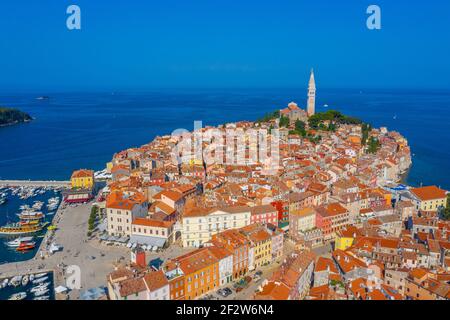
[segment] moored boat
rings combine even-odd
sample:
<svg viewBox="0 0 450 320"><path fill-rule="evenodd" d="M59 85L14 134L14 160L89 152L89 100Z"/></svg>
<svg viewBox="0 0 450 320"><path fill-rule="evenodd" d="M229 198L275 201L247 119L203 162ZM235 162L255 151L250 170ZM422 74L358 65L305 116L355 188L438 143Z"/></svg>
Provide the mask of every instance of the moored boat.
<svg viewBox="0 0 450 320"><path fill-rule="evenodd" d="M44 282L48 280L48 276L44 276L46 277L43 277L36 279L31 282L34 284L39 284Z"/></svg>
<svg viewBox="0 0 450 320"><path fill-rule="evenodd" d="M36 225L21 225L17 223L13 224L7 225L6 226L0 227L0 234L3 235L17 235L35 233L40 231L49 223L44 223Z"/></svg>
<svg viewBox="0 0 450 320"><path fill-rule="evenodd" d="M21 252L25 252L31 250L35 248L35 242L24 242L26 243L21 243L16 249L16 251Z"/></svg>
<svg viewBox="0 0 450 320"><path fill-rule="evenodd" d="M19 286L20 285L22 280L22 276L20 275L16 275L18 276L15 276L9 281L9 285L15 287Z"/></svg>
<svg viewBox="0 0 450 320"><path fill-rule="evenodd" d="M31 292L36 292L42 290L47 289L47 287L51 284L48 282L40 284L38 286L34 287L29 291Z"/></svg>
<svg viewBox="0 0 450 320"><path fill-rule="evenodd" d="M11 296L8 300L21 300L25 299L27 295L26 292L18 292L20 293L16 293L12 295Z"/></svg>
<svg viewBox="0 0 450 320"><path fill-rule="evenodd" d="M18 238L8 242L6 242L6 245L9 247L17 247L23 242L30 242L35 238L33 237L20 237Z"/></svg>
<svg viewBox="0 0 450 320"><path fill-rule="evenodd" d="M33 293L36 297L38 296L42 296L49 292L49 289L47 288L43 289L41 289L37 291L33 292Z"/></svg>
<svg viewBox="0 0 450 320"><path fill-rule="evenodd" d="M38 220L44 218L45 216L42 212L26 211L28 212L24 212L17 214L20 219L23 220L27 221L30 220Z"/></svg>
<svg viewBox="0 0 450 320"><path fill-rule="evenodd" d="M26 275L22 278L22 286L26 286L29 282L29 277L30 276Z"/></svg>

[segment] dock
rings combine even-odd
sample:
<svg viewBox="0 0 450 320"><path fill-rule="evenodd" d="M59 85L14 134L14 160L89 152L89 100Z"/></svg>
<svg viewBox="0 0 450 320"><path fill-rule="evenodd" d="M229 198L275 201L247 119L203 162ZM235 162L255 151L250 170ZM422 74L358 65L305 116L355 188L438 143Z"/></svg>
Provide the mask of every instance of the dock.
<svg viewBox="0 0 450 320"><path fill-rule="evenodd" d="M0 180L0 187L51 187L58 188L62 187L65 188L70 186L70 181L42 181L20 180Z"/></svg>

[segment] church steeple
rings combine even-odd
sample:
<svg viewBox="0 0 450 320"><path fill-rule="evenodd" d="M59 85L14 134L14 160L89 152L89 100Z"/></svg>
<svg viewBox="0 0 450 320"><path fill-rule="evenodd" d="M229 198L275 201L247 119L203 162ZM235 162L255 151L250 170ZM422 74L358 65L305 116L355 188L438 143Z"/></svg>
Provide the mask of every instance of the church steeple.
<svg viewBox="0 0 450 320"><path fill-rule="evenodd" d="M315 84L314 73L313 69L311 69L311 73L308 88L308 95L307 108L307 112L308 116L311 116L315 114L315 104L316 88Z"/></svg>

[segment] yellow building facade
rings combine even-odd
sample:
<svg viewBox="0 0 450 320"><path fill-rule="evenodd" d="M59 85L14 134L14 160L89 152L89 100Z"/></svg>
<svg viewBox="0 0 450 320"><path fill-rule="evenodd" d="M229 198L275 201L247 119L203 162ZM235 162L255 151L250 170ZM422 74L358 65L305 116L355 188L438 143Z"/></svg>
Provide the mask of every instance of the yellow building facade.
<svg viewBox="0 0 450 320"><path fill-rule="evenodd" d="M81 169L79 170L74 171L71 177L71 187L77 189L92 189L94 186L94 170Z"/></svg>

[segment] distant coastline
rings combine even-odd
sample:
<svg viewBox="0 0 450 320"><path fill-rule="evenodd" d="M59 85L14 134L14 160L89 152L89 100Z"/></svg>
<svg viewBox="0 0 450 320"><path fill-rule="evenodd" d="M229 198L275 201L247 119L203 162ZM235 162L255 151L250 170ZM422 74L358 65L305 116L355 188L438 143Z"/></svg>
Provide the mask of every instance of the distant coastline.
<svg viewBox="0 0 450 320"><path fill-rule="evenodd" d="M0 127L18 124L21 123L26 123L32 121L33 119L30 115L24 112L17 109L8 108L2 107L0 107Z"/></svg>

